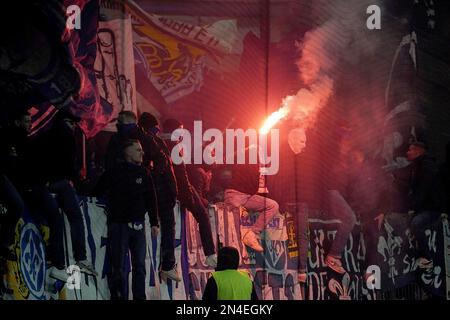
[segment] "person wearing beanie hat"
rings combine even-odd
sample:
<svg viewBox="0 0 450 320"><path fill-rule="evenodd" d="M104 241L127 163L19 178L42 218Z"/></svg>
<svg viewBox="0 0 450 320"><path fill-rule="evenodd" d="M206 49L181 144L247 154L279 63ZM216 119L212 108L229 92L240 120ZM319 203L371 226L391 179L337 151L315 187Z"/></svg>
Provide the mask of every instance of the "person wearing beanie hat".
<svg viewBox="0 0 450 320"><path fill-rule="evenodd" d="M206 259L206 264L214 269L217 264L217 256L216 256L210 221L207 207L205 207L204 202L199 193L194 187L190 181L187 171L186 165L184 162L174 165L174 170L178 191L178 199L183 207L190 211L199 225L200 235L203 248ZM175 119L166 119L163 124L164 137L171 152L178 142L170 139L172 132L177 129L183 128L183 124L179 121Z"/></svg>
<svg viewBox="0 0 450 320"><path fill-rule="evenodd" d="M155 186L160 223L161 237L161 277L165 280L169 278L175 281L181 281L176 265L174 241L175 239L175 218L173 209L175 205L178 191L169 149L162 139L158 135L160 130L158 121L155 116L147 112L143 112L139 118L138 123L140 129L145 135L146 140L150 142L151 146L149 149L149 158L152 164L151 169L151 173L154 180Z"/></svg>
<svg viewBox="0 0 450 320"><path fill-rule="evenodd" d="M153 129L154 128L158 128L159 130L159 125L158 121L155 116L147 112L143 112L139 118L138 123L139 126L143 131L148 132L148 131Z"/></svg>

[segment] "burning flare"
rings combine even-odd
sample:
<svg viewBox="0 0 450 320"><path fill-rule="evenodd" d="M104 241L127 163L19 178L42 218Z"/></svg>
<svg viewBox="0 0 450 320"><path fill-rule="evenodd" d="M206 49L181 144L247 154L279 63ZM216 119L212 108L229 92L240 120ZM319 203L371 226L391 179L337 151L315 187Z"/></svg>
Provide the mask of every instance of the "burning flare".
<svg viewBox="0 0 450 320"><path fill-rule="evenodd" d="M263 125L260 129L260 133L263 134L267 134L274 125L276 124L282 119L287 116L287 115L289 111L288 107L284 106L278 110L272 113L267 119Z"/></svg>

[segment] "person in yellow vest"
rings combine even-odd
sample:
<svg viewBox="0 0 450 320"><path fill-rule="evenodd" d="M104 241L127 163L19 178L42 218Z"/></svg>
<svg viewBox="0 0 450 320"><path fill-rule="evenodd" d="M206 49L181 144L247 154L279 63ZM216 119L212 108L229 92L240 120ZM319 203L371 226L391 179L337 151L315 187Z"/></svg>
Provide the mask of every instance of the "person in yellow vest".
<svg viewBox="0 0 450 320"><path fill-rule="evenodd" d="M215 270L207 282L203 296L203 300L207 301L226 300L258 300L254 285L249 275L246 271L238 270L240 258L238 250L233 247L224 247L219 250L217 266Z"/></svg>

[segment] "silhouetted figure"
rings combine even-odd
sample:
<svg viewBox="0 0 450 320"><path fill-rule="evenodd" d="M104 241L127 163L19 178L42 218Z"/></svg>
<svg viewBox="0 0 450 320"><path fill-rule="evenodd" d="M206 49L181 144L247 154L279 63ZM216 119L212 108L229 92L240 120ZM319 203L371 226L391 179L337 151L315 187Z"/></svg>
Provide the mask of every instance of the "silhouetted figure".
<svg viewBox="0 0 450 320"><path fill-rule="evenodd" d="M139 119L139 127L145 135L145 139L150 142L150 149L151 173L155 183L160 223L161 225L161 275L163 279L171 279L177 281L181 281L181 277L178 273L175 256L175 247L174 243L175 237L175 221L174 208L178 194L177 185L172 162L170 155L170 151L164 141L158 135L160 128L157 119L149 113L143 112Z"/></svg>
<svg viewBox="0 0 450 320"><path fill-rule="evenodd" d="M445 210L445 203L443 196L441 181L438 177L438 168L434 159L427 153L427 145L423 142L417 141L410 144L407 154L407 159L412 162L409 166L409 199L408 197L409 210L413 215L411 222L411 228L416 238L418 245L418 263L419 267L424 268L432 267L432 263L431 258L427 249L427 238L425 234L425 229L438 219Z"/></svg>
<svg viewBox="0 0 450 320"><path fill-rule="evenodd" d="M183 162L179 164L174 164L174 171L177 183L178 193L178 199L180 202L181 206L189 210L199 225L200 236L206 260L206 264L215 269L217 262L217 257L215 254L215 249L207 205L208 205L206 200L206 207L205 204L198 192L192 185L189 179L185 163ZM163 127L167 137L166 142L171 152L179 142L170 140L170 136L174 130L183 128L182 123L174 119L169 119L164 122Z"/></svg>
<svg viewBox="0 0 450 320"><path fill-rule="evenodd" d="M222 247L218 253L218 262L216 270L208 280L205 289L203 296L203 300L207 301L226 300L258 300L254 285L247 272L238 270L240 259L238 250L233 247Z"/></svg>
<svg viewBox="0 0 450 320"><path fill-rule="evenodd" d="M52 127L38 138L36 143L39 151L38 157L41 159L40 167L43 180L48 184L48 188L50 192L56 195L56 199L58 204L66 215L69 221L73 252L76 263L79 267L81 272L96 276L97 274L91 262L87 261L85 228L84 223L83 214L79 205L79 200L75 189L73 186L75 181L78 181L80 177L80 170L77 165L77 153L75 131L78 123L82 119L66 111L60 110L54 118Z"/></svg>
<svg viewBox="0 0 450 320"><path fill-rule="evenodd" d="M31 117L29 113L25 111L16 114L13 123L2 130L0 135L2 159L6 156L7 159L4 171L8 179L14 186L29 209L34 222L38 224L46 220L50 230L49 246L46 252L47 263L50 265L49 271L50 277L63 281L67 281L68 275L65 270L66 266L64 253L63 236L64 220L58 209L58 205L46 186L46 182L42 174L42 163L36 159L42 152L31 139L29 135L31 128ZM16 198L14 207L19 210L15 212L20 216L23 206L13 189L10 184L7 191ZM13 227L15 221L11 221L10 227ZM10 228L9 233L14 232ZM16 216L14 220L20 217Z"/></svg>
<svg viewBox="0 0 450 320"><path fill-rule="evenodd" d="M152 236L157 236L159 231L157 215L156 196L152 179L147 169L142 166L143 156L143 150L138 140L128 140L123 142L119 148L122 152L123 161L114 166L103 174L94 190L97 195L106 195L108 232L108 250L111 266L108 279L112 299L127 300L126 287L128 276L124 269L124 263L127 252L131 254L132 272L132 285L133 299L145 300L145 280L146 274L145 263L146 249L145 226L145 214L148 213L152 230Z"/></svg>

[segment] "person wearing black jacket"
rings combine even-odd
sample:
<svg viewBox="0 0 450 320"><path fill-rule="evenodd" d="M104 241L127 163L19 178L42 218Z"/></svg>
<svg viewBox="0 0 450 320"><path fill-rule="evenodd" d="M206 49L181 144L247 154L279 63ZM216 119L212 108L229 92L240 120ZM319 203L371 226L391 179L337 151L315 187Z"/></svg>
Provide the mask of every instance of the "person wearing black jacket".
<svg viewBox="0 0 450 320"><path fill-rule="evenodd" d="M56 195L56 199L59 205L67 216L70 226L72 246L76 263L79 267L81 272L96 276L97 274L92 265L87 259L85 230L83 216L73 182L78 180L79 176L79 171L76 164L77 154L75 131L76 125L81 119L64 110L60 110L54 118L52 127L38 138L36 142L40 157L42 179L49 184L48 188L50 192Z"/></svg>
<svg viewBox="0 0 450 320"><path fill-rule="evenodd" d="M174 172L173 164L170 156L170 152L166 144L158 135L160 128L157 119L149 113L145 112L140 115L138 123L140 129L144 134L144 140L149 141L150 149L149 147L151 173L155 183L158 209L161 226L161 278L165 280L169 278L175 281L182 281L177 269L175 254L175 221L174 208L178 194L177 183Z"/></svg>
<svg viewBox="0 0 450 320"><path fill-rule="evenodd" d="M355 212L349 203L351 196L350 188L352 184L351 179L352 175L355 170L349 160L349 155L355 142L350 130L344 128L343 132L337 136L337 145L332 146L336 156L332 158L333 161L324 173L323 178L324 183L320 182L320 186L318 190L323 197L318 198L323 202L323 207L328 219L333 218L341 221L337 226L336 234L326 255L325 262L328 268L342 275L347 271L344 267L341 259L347 242L352 231L357 221Z"/></svg>
<svg viewBox="0 0 450 320"><path fill-rule="evenodd" d="M258 252L263 252L264 250L257 236L264 230L266 226L279 211L279 206L277 202L270 198L257 194L259 186L260 172L260 166L257 164L234 164L229 167L228 178L223 180L224 184L224 202L235 207L243 207L249 211L254 211L260 213L255 223L244 233L240 235L243 243Z"/></svg>
<svg viewBox="0 0 450 320"><path fill-rule="evenodd" d="M11 213L15 212L15 217L10 217L10 221L7 225L9 235L8 238L13 234L15 224L24 210L24 206L21 200L23 199L28 208L35 223L41 223L43 218L46 220L50 229L49 247L46 253L46 257L50 267L49 272L50 277L63 281L67 281L68 275L65 269L65 264L63 240L63 233L64 223L63 218L58 210L58 206L55 200L51 195L41 175L42 169L41 165L36 159L36 155L43 153L36 146L29 136L31 125L31 116L26 110L17 114L12 124L2 129L0 135L0 156L2 164L2 171L6 177L4 181L7 193L5 195L10 201L14 201L14 205L10 206Z"/></svg>
<svg viewBox="0 0 450 320"><path fill-rule="evenodd" d="M143 158L143 150L139 141L130 139L122 143L118 150L122 150L122 160L103 174L94 190L95 195L105 195L107 204L108 240L108 252L111 263L111 268L109 272L109 285L112 299L127 300L125 287L128 276L123 269L126 253L130 251L132 266L132 286L133 300L146 300L145 279L146 275L145 262L146 249L145 226L145 214L148 213L151 226L152 236L157 236L159 230L155 190L151 176L146 168L142 166Z"/></svg>
<svg viewBox="0 0 450 320"><path fill-rule="evenodd" d="M432 267L432 263L431 258L427 249L427 239L424 230L440 217L441 213L445 213L445 201L443 197L443 190L441 182L438 176L438 168L435 161L427 152L427 146L424 142L418 141L411 143L407 152L407 159L411 161L410 168L409 193L408 202L410 211L413 215L411 222L411 228L417 240L418 246L418 265L422 268L428 268Z"/></svg>
<svg viewBox="0 0 450 320"><path fill-rule="evenodd" d="M211 189L212 173L212 168L208 167L204 167L200 165L192 165L187 167L188 176L191 183L193 187L198 193L204 206L207 207L209 204L208 197Z"/></svg>
<svg viewBox="0 0 450 320"><path fill-rule="evenodd" d="M217 258L215 251L214 243L209 216L208 210L198 191L194 188L189 179L185 163L183 161L182 163L174 165L174 171L176 179L178 191L178 199L182 207L190 211L199 225L200 236L206 260L205 259L206 264L213 268L215 268L217 264ZM180 142L177 141L172 141L170 137L173 131L183 127L182 123L174 119L167 119L163 125L167 144L170 150L173 150L175 146Z"/></svg>
<svg viewBox="0 0 450 320"><path fill-rule="evenodd" d="M349 164L352 169L349 173L349 181L345 196L348 200L348 204L360 219L365 242L367 250L364 266L367 270L368 267L377 263L376 250L378 242L379 233L386 214L392 212L392 205L390 200L390 196L392 192L392 177L383 170L381 165L367 155L361 147L355 147L349 153ZM369 272L365 276L366 279L372 274Z"/></svg>

